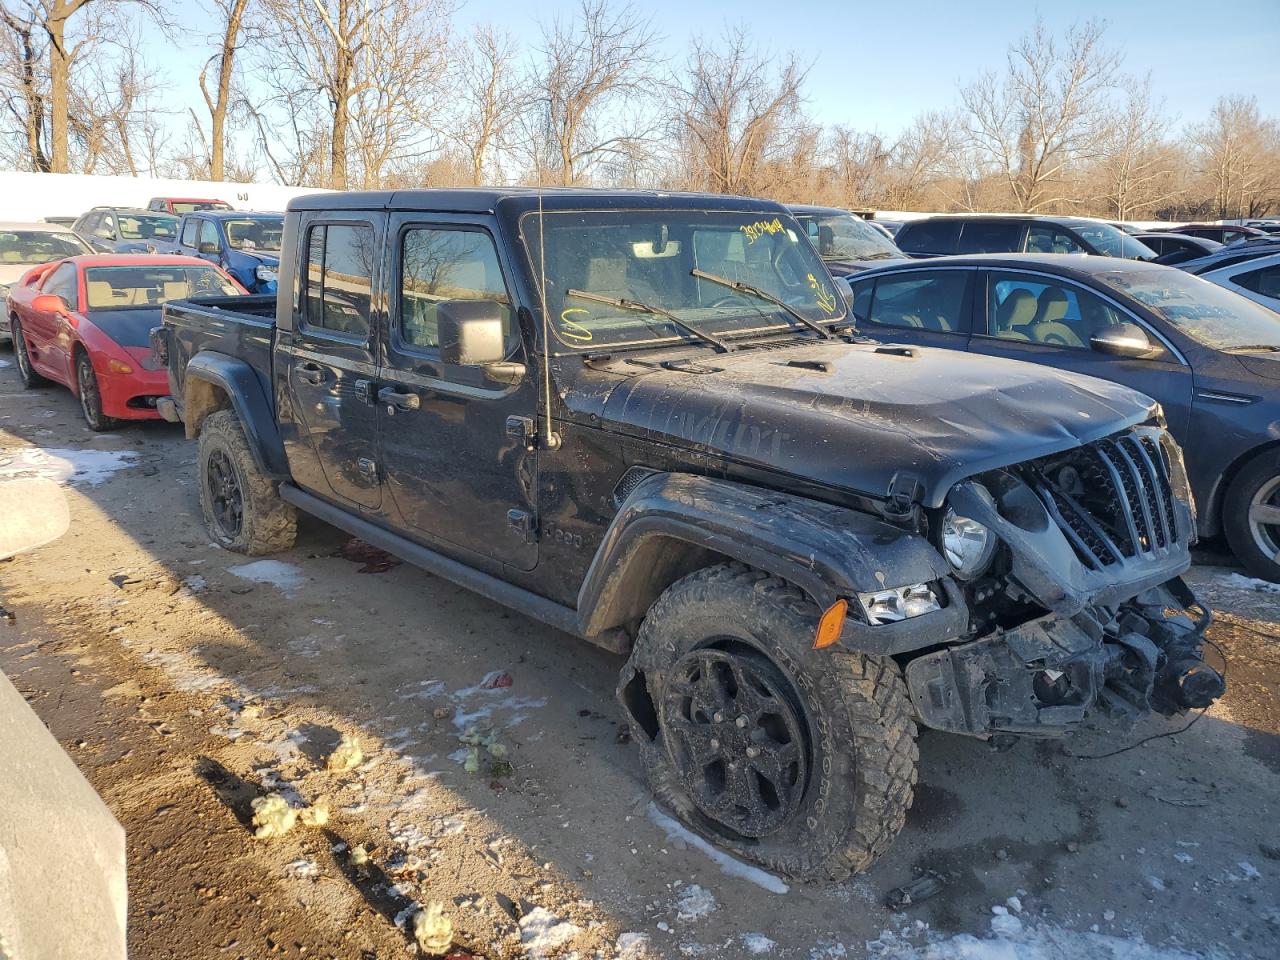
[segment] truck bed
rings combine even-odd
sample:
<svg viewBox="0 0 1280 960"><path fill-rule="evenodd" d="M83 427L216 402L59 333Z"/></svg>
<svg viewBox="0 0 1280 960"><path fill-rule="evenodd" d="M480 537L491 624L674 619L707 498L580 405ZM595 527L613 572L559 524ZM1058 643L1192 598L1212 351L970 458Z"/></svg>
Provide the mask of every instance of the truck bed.
<svg viewBox="0 0 1280 960"><path fill-rule="evenodd" d="M186 370L191 359L202 353L219 354L245 362L252 368L265 397L271 398L271 373L275 330L276 294L208 297L172 301L164 304L163 313L171 393L181 411Z"/></svg>

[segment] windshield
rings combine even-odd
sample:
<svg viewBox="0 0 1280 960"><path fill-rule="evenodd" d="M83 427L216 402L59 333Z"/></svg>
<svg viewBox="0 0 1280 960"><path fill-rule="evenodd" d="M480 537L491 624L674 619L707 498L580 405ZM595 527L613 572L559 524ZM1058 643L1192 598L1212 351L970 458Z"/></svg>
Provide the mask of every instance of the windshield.
<svg viewBox="0 0 1280 960"><path fill-rule="evenodd" d="M1222 287L1174 268L1159 270L1116 270L1096 274L1099 280L1143 303L1189 337L1210 348L1221 350L1250 346L1280 345L1280 315L1248 299Z"/></svg>
<svg viewBox="0 0 1280 960"><path fill-rule="evenodd" d="M825 215L795 213L796 220L806 229L809 238L823 259L832 261L853 260L877 260L903 258L902 252L882 233L863 219L848 213Z"/></svg>
<svg viewBox="0 0 1280 960"><path fill-rule="evenodd" d="M171 239L176 236L178 220L175 216L160 214L143 214L121 213L117 216L120 235L123 239Z"/></svg>
<svg viewBox="0 0 1280 960"><path fill-rule="evenodd" d="M1158 254L1139 240L1109 224L1093 222L1074 223L1070 225L1082 238L1101 254L1114 257L1143 260L1154 260Z"/></svg>
<svg viewBox="0 0 1280 960"><path fill-rule="evenodd" d="M213 267L180 266L130 266L85 268L87 305L89 310L157 308L166 301L197 296L237 295L241 291Z"/></svg>
<svg viewBox="0 0 1280 960"><path fill-rule="evenodd" d="M188 201L171 201L170 206L175 214L180 214L210 210L232 210L231 206L225 202L213 200L192 200Z"/></svg>
<svg viewBox="0 0 1280 960"><path fill-rule="evenodd" d="M281 241L284 221L282 216L274 217L250 217L223 221L229 245L234 249L248 251L267 251L278 252L281 248Z"/></svg>
<svg viewBox="0 0 1280 960"><path fill-rule="evenodd" d="M562 344L576 348L646 344L661 340L694 339L691 333L659 315L617 307L571 295L572 290L660 307L710 335L724 337L802 327L787 311L765 299L692 275L694 269L756 287L820 324L844 318L845 305L819 257L787 215L703 210L530 212L521 219L521 232L536 275L541 275L539 250L545 249L545 295L551 326Z"/></svg>
<svg viewBox="0 0 1280 960"><path fill-rule="evenodd" d="M0 267L15 264L29 265L40 264L93 251L74 234L61 231L15 230L0 230Z"/></svg>

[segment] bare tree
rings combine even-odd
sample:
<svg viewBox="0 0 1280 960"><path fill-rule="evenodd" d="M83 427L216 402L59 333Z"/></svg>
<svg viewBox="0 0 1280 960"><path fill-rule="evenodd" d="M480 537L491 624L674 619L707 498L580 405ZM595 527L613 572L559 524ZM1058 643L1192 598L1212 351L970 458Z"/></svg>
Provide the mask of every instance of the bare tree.
<svg viewBox="0 0 1280 960"><path fill-rule="evenodd" d="M1004 74L987 73L961 91L970 137L1005 181L1018 210L1032 213L1069 198L1065 176L1072 164L1095 157L1107 129L1109 92L1116 82L1120 56L1102 46L1104 25L1096 21L1069 28L1060 43L1040 19L1031 31L1010 48Z"/></svg>
<svg viewBox="0 0 1280 960"><path fill-rule="evenodd" d="M1219 217L1256 217L1268 212L1280 199L1280 125L1275 120L1261 118L1255 97L1236 96L1222 98L1217 101L1208 120L1188 131L1188 139L1196 164Z"/></svg>
<svg viewBox="0 0 1280 960"><path fill-rule="evenodd" d="M17 163L36 172L48 172L52 165L47 151L46 128L48 91L43 65L46 55L41 37L33 20L22 17L4 6L0 6L0 23L4 27L0 39L0 82L4 90L4 109L13 119L21 132L23 146Z"/></svg>
<svg viewBox="0 0 1280 960"><path fill-rule="evenodd" d="M220 29L219 51L203 65L198 78L199 87L210 117L210 133L208 139L208 178L222 181L225 176L226 152L226 123L231 100L236 57L241 45L241 34L251 0L214 0L214 7ZM216 79L211 90L207 73L216 60L217 64Z"/></svg>
<svg viewBox="0 0 1280 960"><path fill-rule="evenodd" d="M787 151L798 123L802 123L800 88L805 75L793 53L780 61L755 49L744 28L728 29L719 47L695 37L683 71L673 81L677 125L688 140L706 187L715 192L737 194L761 192L765 185L761 179L771 159Z"/></svg>
<svg viewBox="0 0 1280 960"><path fill-rule="evenodd" d="M1177 167L1183 159L1167 140L1168 121L1163 111L1163 104L1153 102L1149 76L1140 82L1132 81L1128 84L1124 104L1116 113L1099 147L1099 156L1094 172L1098 185L1095 195L1104 202L1107 214L1123 220L1149 213L1177 196L1179 189Z"/></svg>
<svg viewBox="0 0 1280 960"><path fill-rule="evenodd" d="M517 47L513 37L485 24L475 28L469 40L467 53L455 64L452 90L458 110L450 128L450 137L469 158L473 186L482 183L497 151L507 147L510 133L532 103L527 78L522 75L517 63Z"/></svg>
<svg viewBox="0 0 1280 960"><path fill-rule="evenodd" d="M655 86L656 37L648 21L640 18L627 6L614 12L605 0L584 0L579 18L571 22L556 21L543 26L541 59L535 83L538 111L537 124L530 134L532 162L539 180L548 172L564 186L580 182L591 167L607 156L627 155L647 133L617 115L651 96Z"/></svg>

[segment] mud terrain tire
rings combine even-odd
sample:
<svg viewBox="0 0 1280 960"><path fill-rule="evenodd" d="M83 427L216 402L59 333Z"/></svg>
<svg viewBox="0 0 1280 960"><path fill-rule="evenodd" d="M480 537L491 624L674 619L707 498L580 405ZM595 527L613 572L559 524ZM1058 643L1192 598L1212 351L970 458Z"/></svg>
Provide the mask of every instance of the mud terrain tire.
<svg viewBox="0 0 1280 960"><path fill-rule="evenodd" d="M295 508L280 498L277 484L261 473L254 460L239 420L233 410L219 410L210 414L201 426L197 464L200 501L205 524L214 541L228 550L252 556L264 555L290 549L296 540L297 517Z"/></svg>
<svg viewBox="0 0 1280 960"><path fill-rule="evenodd" d="M916 730L906 689L895 662L835 648L812 649L819 610L802 592L782 580L733 562L696 571L670 586L647 613L617 691L657 801L710 841L766 869L793 878L838 880L869 867L889 846L904 824L917 774ZM795 756L788 731L800 731L800 758L782 763L769 756ZM722 685L706 679L718 674L733 692L728 700L715 698ZM755 789L719 788L722 780L737 787L755 783ZM744 807L735 802L743 794L751 798Z"/></svg>

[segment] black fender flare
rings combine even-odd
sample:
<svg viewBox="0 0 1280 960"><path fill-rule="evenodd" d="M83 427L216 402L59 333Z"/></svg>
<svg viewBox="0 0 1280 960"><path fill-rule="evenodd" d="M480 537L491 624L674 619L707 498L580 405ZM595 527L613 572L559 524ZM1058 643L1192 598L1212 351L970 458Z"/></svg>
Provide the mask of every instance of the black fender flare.
<svg viewBox="0 0 1280 960"><path fill-rule="evenodd" d="M253 367L243 360L213 351L199 351L188 362L184 384L184 417L190 438L197 436L204 417L209 411L192 410L192 383L207 383L221 390L227 397L243 428L256 465L269 478L286 481L290 475L282 439L275 418L273 405Z"/></svg>
<svg viewBox="0 0 1280 960"><path fill-rule="evenodd" d="M821 610L844 598L857 608L856 594L916 583L941 581L947 602L942 610L898 623L871 626L850 615L841 643L873 654L897 653L959 638L968 626L968 609L941 554L924 538L862 512L803 497L699 475L655 472L640 482L622 504L604 536L579 591L577 608L581 635L588 638L638 621L658 594L677 579L700 566L730 558L786 580L804 591Z"/></svg>

